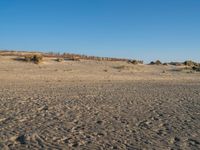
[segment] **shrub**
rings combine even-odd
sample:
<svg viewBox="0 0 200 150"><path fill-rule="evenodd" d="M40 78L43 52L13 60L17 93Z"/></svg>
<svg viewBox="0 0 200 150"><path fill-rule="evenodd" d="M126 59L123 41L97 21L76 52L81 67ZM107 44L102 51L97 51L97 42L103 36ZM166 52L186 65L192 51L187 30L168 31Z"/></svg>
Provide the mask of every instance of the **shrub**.
<svg viewBox="0 0 200 150"><path fill-rule="evenodd" d="M160 60L158 60L154 63L157 65L161 65L162 64Z"/></svg>
<svg viewBox="0 0 200 150"><path fill-rule="evenodd" d="M34 56L30 55L26 55L24 58L25 61L28 62L32 61L32 57Z"/></svg>
<svg viewBox="0 0 200 150"><path fill-rule="evenodd" d="M160 60L156 60L158 61L153 62L155 61L151 61L150 64L151 65L161 65L162 64Z"/></svg>
<svg viewBox="0 0 200 150"><path fill-rule="evenodd" d="M57 62L61 62L65 60L62 58L57 58L56 60Z"/></svg>
<svg viewBox="0 0 200 150"><path fill-rule="evenodd" d="M69 61L80 61L80 59L75 57L65 57L64 60Z"/></svg>
<svg viewBox="0 0 200 150"><path fill-rule="evenodd" d="M131 63L137 65L138 63L138 61L136 60L132 60Z"/></svg>
<svg viewBox="0 0 200 150"><path fill-rule="evenodd" d="M152 61L148 64L153 65L156 63L153 61Z"/></svg>
<svg viewBox="0 0 200 150"><path fill-rule="evenodd" d="M34 55L33 58L33 62L37 64L41 62L43 60L43 56L41 55Z"/></svg>
<svg viewBox="0 0 200 150"><path fill-rule="evenodd" d="M128 64L129 63L136 65L139 64L143 64L143 61L139 60L128 60Z"/></svg>
<svg viewBox="0 0 200 150"><path fill-rule="evenodd" d="M38 64L43 60L43 56L41 55L28 55L24 56L24 61L29 62L33 62L37 64Z"/></svg>
<svg viewBox="0 0 200 150"><path fill-rule="evenodd" d="M198 66L198 63L194 62L190 60L188 60L183 63L183 64L187 66Z"/></svg>
<svg viewBox="0 0 200 150"><path fill-rule="evenodd" d="M168 64L176 66L181 66L183 64L179 62L171 62Z"/></svg>
<svg viewBox="0 0 200 150"><path fill-rule="evenodd" d="M143 64L144 62L141 60L138 61L139 64Z"/></svg>
<svg viewBox="0 0 200 150"><path fill-rule="evenodd" d="M193 66L192 69L196 71L200 72L200 64L197 66Z"/></svg>
<svg viewBox="0 0 200 150"><path fill-rule="evenodd" d="M168 64L167 63L163 63L163 65L167 66Z"/></svg>

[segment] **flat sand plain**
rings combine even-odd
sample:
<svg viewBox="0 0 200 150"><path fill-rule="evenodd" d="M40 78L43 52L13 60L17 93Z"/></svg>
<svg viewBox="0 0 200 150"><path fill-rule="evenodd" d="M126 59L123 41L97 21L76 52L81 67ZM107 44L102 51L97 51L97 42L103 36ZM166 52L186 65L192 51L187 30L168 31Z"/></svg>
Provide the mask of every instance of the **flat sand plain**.
<svg viewBox="0 0 200 150"><path fill-rule="evenodd" d="M124 149L135 150L146 149L167 150L174 149L195 150L200 149L200 73L192 72L189 70L181 70L182 67L169 66L143 65L134 65L123 62L93 61L86 60L57 62L50 58L46 58L43 63L38 65L14 60L14 57L8 56L0 56L0 149L107 149Z"/></svg>

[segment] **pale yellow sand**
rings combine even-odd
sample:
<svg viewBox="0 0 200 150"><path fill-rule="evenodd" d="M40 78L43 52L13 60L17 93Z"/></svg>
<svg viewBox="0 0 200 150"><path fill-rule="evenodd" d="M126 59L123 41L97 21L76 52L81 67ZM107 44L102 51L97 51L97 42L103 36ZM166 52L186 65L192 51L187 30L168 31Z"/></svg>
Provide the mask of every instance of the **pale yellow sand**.
<svg viewBox="0 0 200 150"><path fill-rule="evenodd" d="M200 73L192 72L190 70L182 71L175 71L181 67L167 66L133 65L125 62L87 61L86 60L76 61L57 62L46 58L44 62L38 65L19 61L14 61L12 56L0 56L0 149L159 149L200 149Z"/></svg>

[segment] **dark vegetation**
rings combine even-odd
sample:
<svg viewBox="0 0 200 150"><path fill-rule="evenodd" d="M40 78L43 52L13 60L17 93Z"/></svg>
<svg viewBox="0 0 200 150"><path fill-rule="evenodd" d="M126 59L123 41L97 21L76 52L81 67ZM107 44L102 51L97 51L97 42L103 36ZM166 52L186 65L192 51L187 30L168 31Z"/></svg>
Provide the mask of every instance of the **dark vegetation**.
<svg viewBox="0 0 200 150"><path fill-rule="evenodd" d="M128 60L128 63L135 64L133 65L143 64L143 61L139 60Z"/></svg>
<svg viewBox="0 0 200 150"><path fill-rule="evenodd" d="M134 60L119 58L101 57L91 56L75 54L67 53L61 53L63 54L50 52L48 53L36 52L18 51L14 51L0 50L0 56L19 56L18 58L14 58L14 59L19 61L34 62L32 63L38 64L43 61L43 57L55 58L56 57L55 61L59 62L66 61L80 61L81 59L86 60L106 61L125 61L131 64L137 65L138 64L143 64L143 61L139 60ZM190 60L188 60L184 62L177 62L163 63L159 60L155 61L153 61L148 64L153 65L167 65L182 66L186 66L188 70L189 69L196 71L200 71L200 63L195 62ZM124 66L119 67L122 68L124 68Z"/></svg>
<svg viewBox="0 0 200 150"><path fill-rule="evenodd" d="M196 71L200 72L200 65L196 66L193 66L192 69Z"/></svg>
<svg viewBox="0 0 200 150"><path fill-rule="evenodd" d="M160 60L156 60L154 63L154 61L150 62L150 65L161 65L162 64Z"/></svg>
<svg viewBox="0 0 200 150"><path fill-rule="evenodd" d="M192 70L197 71L199 72L200 70L200 63L195 62L190 60L186 60L188 61L183 62L183 65L187 66L185 67L190 69Z"/></svg>
<svg viewBox="0 0 200 150"><path fill-rule="evenodd" d="M167 64L177 66L180 66L184 64L180 62L171 62Z"/></svg>
<svg viewBox="0 0 200 150"><path fill-rule="evenodd" d="M58 53L48 52L50 53L43 53L42 55L45 57L52 57L63 58L65 60L78 61L82 59L85 60L91 60L104 61L102 60L107 61L126 61L129 59L117 58L104 57L90 56L77 54L65 53L62 54Z"/></svg>
<svg viewBox="0 0 200 150"><path fill-rule="evenodd" d="M58 58L54 61L61 62L65 60L62 58Z"/></svg>
<svg viewBox="0 0 200 150"><path fill-rule="evenodd" d="M193 62L195 61L188 60L183 63L185 66L191 66L191 67L195 66L199 66L199 63Z"/></svg>
<svg viewBox="0 0 200 150"><path fill-rule="evenodd" d="M40 55L44 57L55 58L55 57L58 58L64 58L62 59L67 60L78 61L82 59L85 60L89 60L106 61L128 61L128 59L120 58L103 57L91 56L77 54L65 53L61 53L63 54L59 53L49 52L50 53L35 52L19 51L12 51L0 50L0 55L3 56L17 56L24 57L24 56L29 54L32 55Z"/></svg>
<svg viewBox="0 0 200 150"><path fill-rule="evenodd" d="M190 60L187 60L183 62L175 62L165 63L161 63L161 61L157 60L158 61L153 62L155 61L150 62L150 65L166 65L181 66L185 66L184 70L187 70L200 71L200 63L195 62Z"/></svg>
<svg viewBox="0 0 200 150"><path fill-rule="evenodd" d="M167 63L163 63L163 65L167 66L169 64Z"/></svg>
<svg viewBox="0 0 200 150"><path fill-rule="evenodd" d="M25 55L24 57L24 61L29 62L34 62L32 63L38 64L42 62L43 58L43 56L41 55Z"/></svg>
<svg viewBox="0 0 200 150"><path fill-rule="evenodd" d="M171 63L173 62L169 63L170 65L181 66L186 66L182 69L187 70L196 71L200 72L200 63L195 62L190 60L188 60L182 63L178 62L174 63L175 62Z"/></svg>

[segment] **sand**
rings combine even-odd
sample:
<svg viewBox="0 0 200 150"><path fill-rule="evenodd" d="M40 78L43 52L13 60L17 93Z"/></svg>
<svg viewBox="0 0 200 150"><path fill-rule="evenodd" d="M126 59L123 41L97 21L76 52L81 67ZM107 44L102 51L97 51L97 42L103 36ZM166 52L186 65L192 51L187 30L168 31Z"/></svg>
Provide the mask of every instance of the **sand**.
<svg viewBox="0 0 200 150"><path fill-rule="evenodd" d="M44 62L38 65L15 60L10 56L0 56L0 149L105 149L159 149L190 149L195 150L200 148L200 73L187 70L180 71L181 67L148 65L132 65L125 62L93 61L86 60L76 61L57 62L47 57Z"/></svg>

